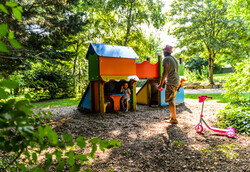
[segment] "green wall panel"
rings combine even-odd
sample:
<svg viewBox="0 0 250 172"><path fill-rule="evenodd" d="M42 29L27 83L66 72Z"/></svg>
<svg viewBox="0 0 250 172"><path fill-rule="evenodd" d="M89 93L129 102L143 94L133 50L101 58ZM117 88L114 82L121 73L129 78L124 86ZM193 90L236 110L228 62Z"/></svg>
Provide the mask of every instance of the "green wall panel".
<svg viewBox="0 0 250 172"><path fill-rule="evenodd" d="M88 58L89 62L89 80L91 81L95 81L99 80L99 58L96 54L92 55L90 54Z"/></svg>

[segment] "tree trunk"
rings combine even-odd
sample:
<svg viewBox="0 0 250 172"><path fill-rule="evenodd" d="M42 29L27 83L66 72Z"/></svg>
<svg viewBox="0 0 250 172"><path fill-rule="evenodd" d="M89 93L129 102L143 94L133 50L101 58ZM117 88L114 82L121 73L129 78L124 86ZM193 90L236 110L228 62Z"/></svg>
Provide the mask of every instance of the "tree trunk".
<svg viewBox="0 0 250 172"><path fill-rule="evenodd" d="M214 85L213 76L213 69L214 59L210 53L209 58L209 83L212 85Z"/></svg>
<svg viewBox="0 0 250 172"><path fill-rule="evenodd" d="M73 73L74 78L75 77L76 63L78 58L78 54L77 56L75 56L74 60ZM77 53L79 49L79 45L77 41L77 46L75 50L76 52Z"/></svg>
<svg viewBox="0 0 250 172"><path fill-rule="evenodd" d="M124 46L127 46L130 33L131 27L132 14L133 6L133 2L131 2L131 6L129 10L128 20L127 25L127 30L126 35L125 42Z"/></svg>

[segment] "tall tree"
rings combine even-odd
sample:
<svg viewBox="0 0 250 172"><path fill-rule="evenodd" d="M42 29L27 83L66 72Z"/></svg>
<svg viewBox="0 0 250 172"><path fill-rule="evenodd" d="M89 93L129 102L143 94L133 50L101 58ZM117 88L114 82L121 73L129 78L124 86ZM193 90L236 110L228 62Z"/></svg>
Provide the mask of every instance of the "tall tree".
<svg viewBox="0 0 250 172"><path fill-rule="evenodd" d="M70 0L66 1L56 0L29 0L31 1L24 0L16 1L12 0L13 5L18 6L18 5L22 6L23 23L11 16L9 12L12 8L7 8L7 13L0 11L0 23L7 23L9 27L9 31L14 31L16 38L22 44L23 48L18 50L14 49L8 44L7 40L3 40L7 45L11 53L0 52L0 73L5 74L6 77L21 67L28 67L30 60L47 60L51 62L59 62L72 59L70 58L76 55L76 53L71 51L66 51L67 47L72 44L70 37L83 30L88 21L84 20L85 13L79 13L73 9L79 5L79 0ZM6 4L5 0L0 0L0 5ZM16 8L16 15L19 15L18 10Z"/></svg>
<svg viewBox="0 0 250 172"><path fill-rule="evenodd" d="M190 56L197 54L199 54L203 57L208 59L209 63L209 80L210 84L214 84L213 77L213 67L215 60L220 59L220 57L226 58L231 57L237 57L237 59L246 58L246 56L239 56L242 52L242 40L248 38L249 40L249 35L247 35L247 30L248 30L246 22L242 18L234 16L232 17L228 17L228 4L222 1L202 0L174 0L171 5L172 9L169 15L172 16L170 20L174 24L175 28L170 30L170 34L176 36L179 42L178 46L183 49L183 53ZM245 51L249 52L249 47L244 45L247 49Z"/></svg>

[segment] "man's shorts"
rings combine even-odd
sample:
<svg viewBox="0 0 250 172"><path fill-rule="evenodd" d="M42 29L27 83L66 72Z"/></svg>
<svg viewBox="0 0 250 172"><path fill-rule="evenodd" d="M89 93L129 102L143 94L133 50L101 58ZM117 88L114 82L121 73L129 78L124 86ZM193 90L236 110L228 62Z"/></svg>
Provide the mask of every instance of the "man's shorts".
<svg viewBox="0 0 250 172"><path fill-rule="evenodd" d="M173 99L175 99L177 94L178 86L174 85L166 85L165 98L165 102L171 102L175 100Z"/></svg>

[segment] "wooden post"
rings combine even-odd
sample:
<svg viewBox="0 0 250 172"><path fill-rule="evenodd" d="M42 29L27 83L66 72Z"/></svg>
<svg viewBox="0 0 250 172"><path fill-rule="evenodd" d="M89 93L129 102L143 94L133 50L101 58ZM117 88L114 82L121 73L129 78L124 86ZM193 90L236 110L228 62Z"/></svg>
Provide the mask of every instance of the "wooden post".
<svg viewBox="0 0 250 172"><path fill-rule="evenodd" d="M148 80L147 82L147 102L148 106L151 106L151 84Z"/></svg>
<svg viewBox="0 0 250 172"><path fill-rule="evenodd" d="M161 72L162 64L162 57L160 54L158 57L158 85L161 81L162 71ZM161 93L162 92L158 91L158 107L161 107Z"/></svg>
<svg viewBox="0 0 250 172"><path fill-rule="evenodd" d="M90 81L90 112L93 112L91 113L95 112L94 101L94 81Z"/></svg>
<svg viewBox="0 0 250 172"><path fill-rule="evenodd" d="M133 82L131 83L132 87L132 94L131 92L132 96L132 104L133 110L136 110L137 106L136 93L136 82L131 81Z"/></svg>
<svg viewBox="0 0 250 172"><path fill-rule="evenodd" d="M98 81L98 87L99 97L98 95L99 99L99 107L100 113L104 113L104 83L102 81Z"/></svg>

